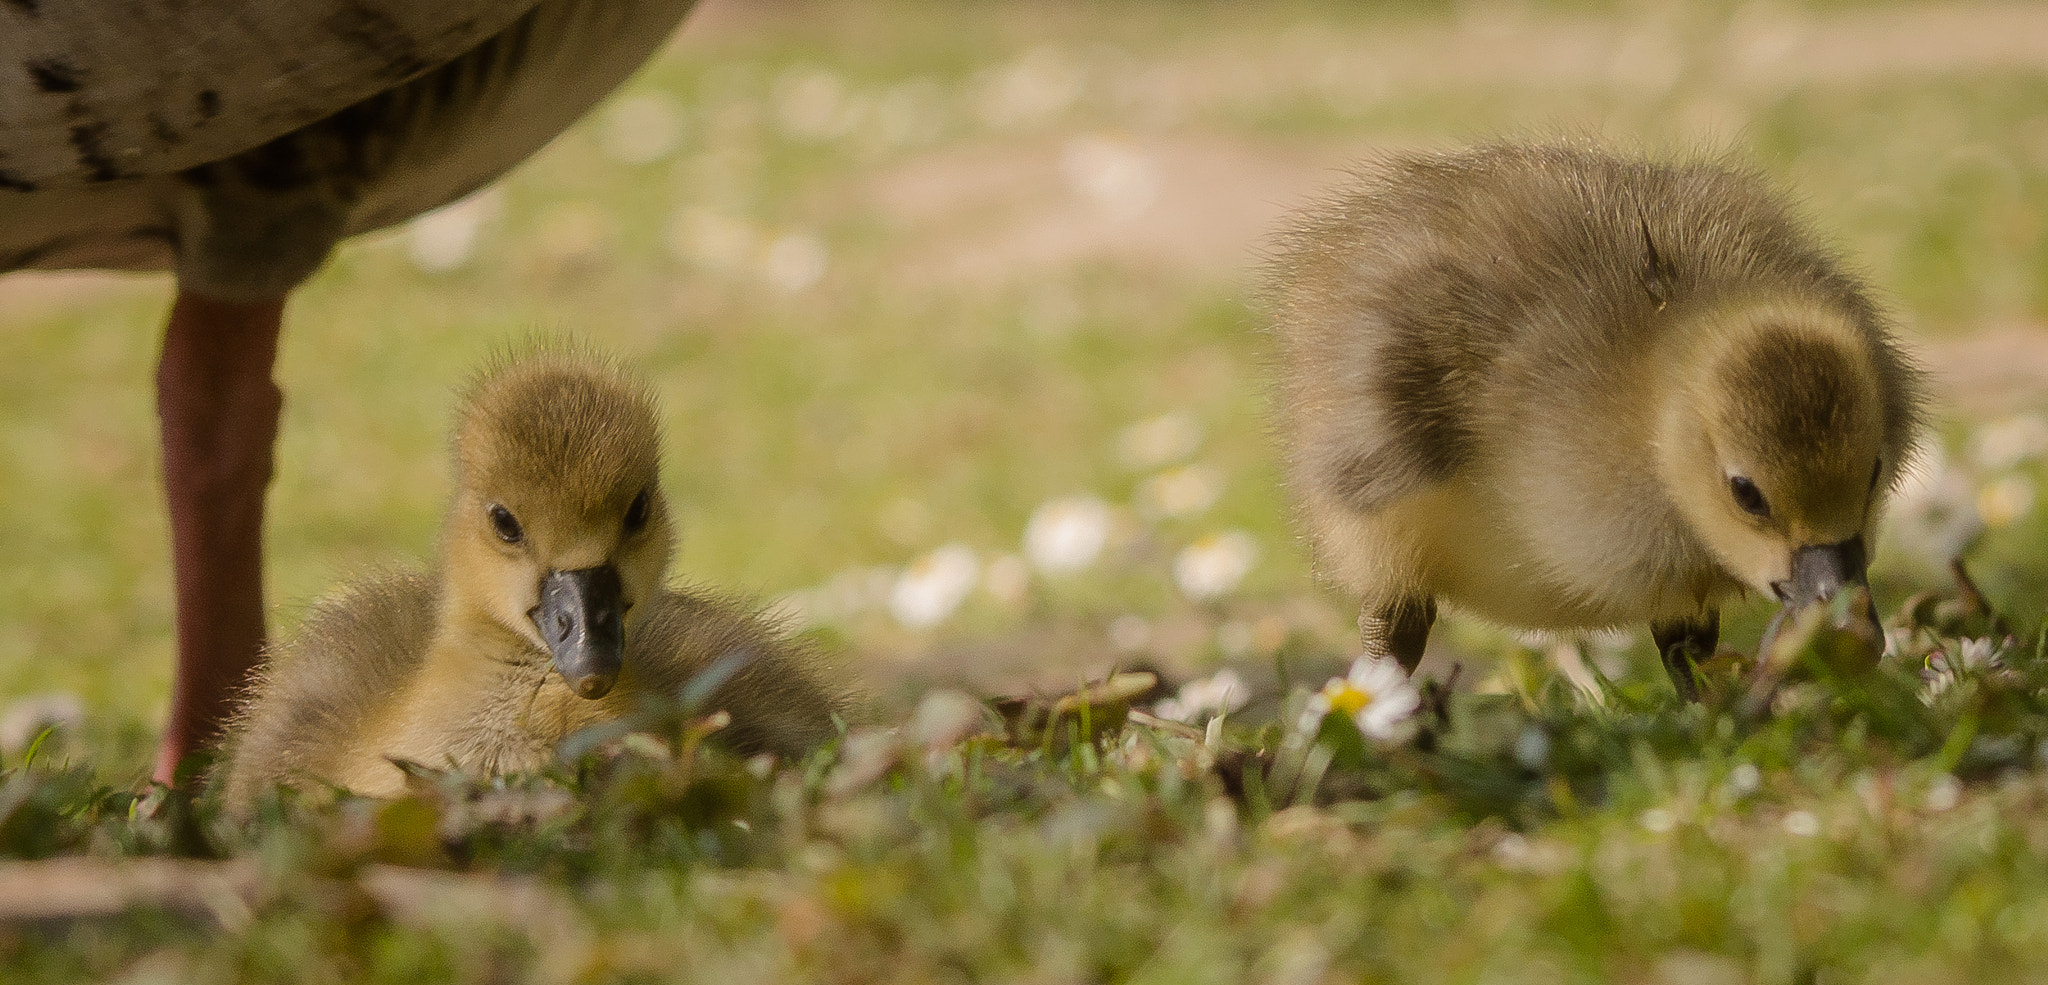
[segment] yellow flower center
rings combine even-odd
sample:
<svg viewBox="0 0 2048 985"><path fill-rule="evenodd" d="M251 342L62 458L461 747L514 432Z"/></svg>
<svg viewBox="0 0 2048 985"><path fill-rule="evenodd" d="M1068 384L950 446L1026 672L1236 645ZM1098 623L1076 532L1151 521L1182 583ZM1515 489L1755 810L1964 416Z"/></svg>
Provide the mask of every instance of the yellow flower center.
<svg viewBox="0 0 2048 985"><path fill-rule="evenodd" d="M1348 716L1355 715L1363 708L1373 701L1375 696L1369 691L1358 687L1347 681L1333 681L1324 689L1332 710Z"/></svg>

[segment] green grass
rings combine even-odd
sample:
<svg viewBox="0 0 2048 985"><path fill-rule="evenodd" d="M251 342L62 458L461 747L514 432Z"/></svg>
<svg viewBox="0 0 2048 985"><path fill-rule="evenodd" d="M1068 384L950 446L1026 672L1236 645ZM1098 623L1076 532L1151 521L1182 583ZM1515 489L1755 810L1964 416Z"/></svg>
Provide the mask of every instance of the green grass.
<svg viewBox="0 0 2048 985"><path fill-rule="evenodd" d="M1305 748L1281 726L1229 730L1217 746L1136 724L1062 753L987 736L923 747L913 731L766 775L665 730L538 778L484 786L431 778L399 801L284 798L239 827L181 799L98 788L85 768L17 767L0 779L0 842L15 857L193 855L234 860L190 863L144 888L139 860L98 872L101 889L133 883L138 905L116 913L38 915L41 899L1 904L0 949L22 980L75 980L127 970L187 981L398 980L878 980L1243 981L1249 979L1475 981L2031 981L2041 973L2048 914L2038 903L2048 849L2037 755L2048 739L2048 659L2024 646L2004 671L1965 674L1930 701L1918 673L1894 666L1844 677L1815 662L1761 720L1725 703L1679 708L1662 688L1618 686L1591 712L1554 687L1520 695L1459 697L1452 731L1433 749L1343 741Z"/></svg>
<svg viewBox="0 0 2048 985"><path fill-rule="evenodd" d="M288 397L268 542L276 627L350 573L427 558L446 493L444 430L457 388L489 352L535 332L575 334L621 354L655 383L667 417L666 483L684 518L677 577L815 600L954 542L988 559L1018 552L1026 519L1049 498L1088 493L1118 507L1121 533L1098 565L1002 599L980 589L936 629L908 629L871 603L817 625L878 698L871 719L899 722L929 681L1056 688L1142 658L1180 679L1228 662L1255 680L1262 700L1227 729L1229 748L1284 758L1284 705L1344 660L1350 615L1308 577L1266 432L1253 250L1272 218L1374 147L1450 145L1499 133L1590 132L1648 150L1729 147L1796 189L1939 365L1977 332L2048 321L2048 83L2038 68L2009 64L1747 71L1739 53L1783 24L1759 6L1573 3L1512 7L1044 3L974 6L901 3L709 12L626 90L677 120L676 144L646 164L621 160L605 109L501 184L473 252L451 271L421 270L404 232L355 240L293 301L279 375ZM1544 658L1492 628L1447 619L1431 660L1466 664L1458 735L1437 752L1349 750L1316 789L1229 791L1208 750L1144 727L1057 757L974 739L847 793L827 793L832 757L764 778L714 755L616 757L536 783L539 820L486 824L437 791L399 804L301 805L244 833L141 787L170 672L170 592L149 386L166 282L0 280L0 694L76 693L89 716L23 767L19 748L0 760L0 857L234 855L249 867L248 895L198 907L0 926L8 980L603 980L1492 981L1795 982L2036 980L2044 936L2040 654L2023 642L2011 668L1928 706L1913 696L1918 647L1888 670L1808 688L1767 721L1674 706L1643 640L1593 647L1615 690L1606 711L1584 707ZM1944 384L1957 405L1939 423L1963 513L1995 481L2042 482L2040 459L1987 463L1971 449L2012 410L2040 408L2039 389L1994 392L1981 371ZM2048 597L2048 512L2026 509L1971 538L1972 571L2029 642ZM1225 529L1248 531L1261 551L1244 584L1217 602L1188 601L1168 576L1180 548ZM456 887L502 875L545 899L546 918L499 901L472 916L419 911L448 885L383 880L374 862L459 871ZM1879 604L1949 583L1906 515L1879 547ZM1223 477L1216 504L1189 517L1146 520L1133 505L1148 478L1184 463ZM1807 10L1803 38L1856 36L1833 28L1920 16L1930 49L1968 53L1941 30L1948 8L1828 3ZM1178 460L1133 469L1118 448L1124 429L1168 413L1199 426L1201 442ZM1159 181L1149 207L1102 199L1061 170L1095 148ZM789 291L768 283L770 244L823 246L823 276ZM1728 644L1750 650L1768 611L1731 613ZM1532 767L1513 753L1533 728L1552 753ZM1111 641L1128 615L1150 631L1135 651Z"/></svg>

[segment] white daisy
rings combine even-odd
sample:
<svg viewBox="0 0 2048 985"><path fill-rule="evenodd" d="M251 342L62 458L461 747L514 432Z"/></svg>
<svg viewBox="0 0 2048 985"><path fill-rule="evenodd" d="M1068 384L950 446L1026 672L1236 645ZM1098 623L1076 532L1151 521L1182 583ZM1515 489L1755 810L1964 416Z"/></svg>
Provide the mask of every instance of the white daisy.
<svg viewBox="0 0 2048 985"><path fill-rule="evenodd" d="M678 259L708 270L730 273L742 271L761 250L764 235L744 218L724 214L701 208L692 208L676 214L669 223L667 240L671 251Z"/></svg>
<svg viewBox="0 0 2048 985"><path fill-rule="evenodd" d="M1214 506L1221 494L1224 482L1221 472L1213 467L1199 464L1170 469L1153 476L1140 485L1135 495L1141 513L1154 518L1190 518L1200 515Z"/></svg>
<svg viewBox="0 0 2048 985"><path fill-rule="evenodd" d="M1319 731L1326 715L1339 712L1350 717L1363 734L1378 741L1399 741L1406 738L1411 730L1413 714L1420 708L1420 696L1406 672L1395 660L1362 655L1354 661L1346 677L1330 679L1320 691L1311 696L1298 724L1299 731L1312 735Z"/></svg>
<svg viewBox="0 0 2048 985"><path fill-rule="evenodd" d="M1220 598L1234 590L1256 563L1259 545L1252 536L1242 531L1233 530L1205 537L1188 546L1177 555L1173 567L1174 580L1183 593L1195 601L1208 601Z"/></svg>
<svg viewBox="0 0 2048 985"><path fill-rule="evenodd" d="M51 692L26 696L10 702L0 714L0 755L19 757L47 730L53 730L61 736L75 736L85 723L85 708L81 698L67 692Z"/></svg>
<svg viewBox="0 0 2048 985"><path fill-rule="evenodd" d="M1152 639L1152 627L1144 618L1133 614L1126 614L1118 617L1109 624L1108 631L1110 641L1122 652L1133 652L1143 649Z"/></svg>
<svg viewBox="0 0 2048 985"><path fill-rule="evenodd" d="M504 194L497 186L421 215L406 225L408 255L421 272L437 274L459 269L470 260L484 228L494 221L501 209Z"/></svg>
<svg viewBox="0 0 2048 985"><path fill-rule="evenodd" d="M1937 445L1924 445L1903 477L1886 510L1886 534L1884 539L1898 547L1898 556L1921 560L1932 571L1939 571L1948 559L1962 552L1986 527L1978 508L1979 495L1972 477L1950 464Z"/></svg>
<svg viewBox="0 0 2048 985"><path fill-rule="evenodd" d="M983 122L995 129L1009 129L1046 123L1064 112L1087 92L1087 78L1084 67L1060 50L1049 47L1040 47L1029 51L1007 65L992 67L979 74L975 81L977 109Z"/></svg>
<svg viewBox="0 0 2048 985"><path fill-rule="evenodd" d="M775 120L784 135L799 142L822 143L843 135L857 120L860 108L843 80L828 70L812 66L798 66L787 71L776 81L773 93Z"/></svg>
<svg viewBox="0 0 2048 985"><path fill-rule="evenodd" d="M1127 467L1138 470L1156 468L1186 458L1199 448L1203 439L1202 429L1192 416L1184 412L1170 412L1129 426L1120 433L1117 439L1119 456Z"/></svg>
<svg viewBox="0 0 2048 985"><path fill-rule="evenodd" d="M2026 413L1983 425L1976 432L1971 443L1972 456L1978 466L1989 471L2000 471L2014 468L2048 454L2048 420L2038 414Z"/></svg>
<svg viewBox="0 0 2048 985"><path fill-rule="evenodd" d="M609 159L623 164L640 165L658 161L674 152L682 138L682 111L674 97L662 92L644 92L617 101L605 112L597 134L600 151Z"/></svg>
<svg viewBox="0 0 2048 985"><path fill-rule="evenodd" d="M1240 675L1228 667L1219 670L1212 676L1190 682L1181 688L1175 697L1156 702L1154 711L1159 717L1191 724L1205 717L1220 716L1240 709L1249 701L1249 689Z"/></svg>
<svg viewBox="0 0 2048 985"><path fill-rule="evenodd" d="M2036 498L2034 483L2027 476L2014 474L2001 477L1984 486L1977 495L1977 512L1986 524L1994 528L2005 527L2025 517L2033 508Z"/></svg>
<svg viewBox="0 0 2048 985"><path fill-rule="evenodd" d="M889 565L846 569L839 572L822 585L808 592L808 613L818 622L844 622L889 601L902 574Z"/></svg>
<svg viewBox="0 0 2048 985"><path fill-rule="evenodd" d="M1035 510L1027 524L1024 540L1024 553L1039 570L1051 573L1078 571L1094 563L1107 543L1112 521L1110 505L1096 497L1081 495L1047 501Z"/></svg>
<svg viewBox="0 0 2048 985"><path fill-rule="evenodd" d="M2003 671L2005 650L2000 641L1988 637L1960 639L1954 647L1934 650L1925 658L1921 672L1923 687L1921 695L1923 701L1932 702L1965 676L1993 674Z"/></svg>
<svg viewBox="0 0 2048 985"><path fill-rule="evenodd" d="M826 271L829 255L821 239L808 232L797 231L784 234L770 242L762 258L762 275L768 284L790 295L801 292L817 283Z"/></svg>
<svg viewBox="0 0 2048 985"><path fill-rule="evenodd" d="M912 628L926 628L942 622L963 602L978 580L980 566L975 551L962 544L954 543L941 547L912 563L897 579L890 597L890 610L900 623Z"/></svg>
<svg viewBox="0 0 2048 985"><path fill-rule="evenodd" d="M1133 218L1146 212L1157 201L1161 184L1160 171L1150 155L1128 140L1083 135L1068 142L1060 157L1060 171L1075 192L1111 219L1121 220Z"/></svg>

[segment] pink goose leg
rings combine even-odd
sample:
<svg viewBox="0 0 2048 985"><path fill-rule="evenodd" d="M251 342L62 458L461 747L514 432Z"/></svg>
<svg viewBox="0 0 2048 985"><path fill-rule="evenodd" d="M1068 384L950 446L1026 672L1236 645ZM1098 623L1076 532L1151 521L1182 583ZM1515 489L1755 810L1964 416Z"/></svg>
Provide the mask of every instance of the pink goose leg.
<svg viewBox="0 0 2048 985"><path fill-rule="evenodd" d="M163 473L171 524L177 606L178 661L170 714L154 770L155 779L168 785L184 756L217 740L235 701L259 664L264 634L262 583L263 512L282 397L271 377L284 301L224 302L180 290L171 311L157 374Z"/></svg>

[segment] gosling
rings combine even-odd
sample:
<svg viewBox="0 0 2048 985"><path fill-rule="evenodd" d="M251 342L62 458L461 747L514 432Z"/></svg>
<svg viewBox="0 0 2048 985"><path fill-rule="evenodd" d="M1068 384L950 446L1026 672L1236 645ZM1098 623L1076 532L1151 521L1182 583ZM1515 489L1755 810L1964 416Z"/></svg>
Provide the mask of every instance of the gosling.
<svg viewBox="0 0 2048 985"><path fill-rule="evenodd" d="M1921 427L1921 377L1868 290L1755 172L1714 163L1653 163L1578 146L1497 144L1457 153L1395 156L1361 169L1354 188L1298 217L1273 257L1271 286L1280 363L1277 395L1290 484L1321 576L1359 599L1364 649L1415 670L1441 602L1505 626L1572 632L1645 623L1680 696L1697 701L1694 662L1716 651L1721 606L1749 589L1800 608L1864 583L1873 526ZM1874 608L1866 603L1854 621L1879 640Z"/></svg>
<svg viewBox="0 0 2048 985"><path fill-rule="evenodd" d="M468 394L452 443L458 489L442 529L440 571L372 577L316 604L295 636L280 647L231 731L221 793L229 807L245 809L262 790L279 783L323 782L370 796L396 796L405 784L398 760L485 776L536 770L551 761L558 741L582 728L630 714L652 702L673 701L703 675L721 676L703 709L729 712L723 739L739 751L798 757L833 737L846 701L821 675L813 654L753 611L718 596L662 587L672 548L672 516L658 483L660 434L650 393L610 363L557 353L543 353L488 369Z"/></svg>

